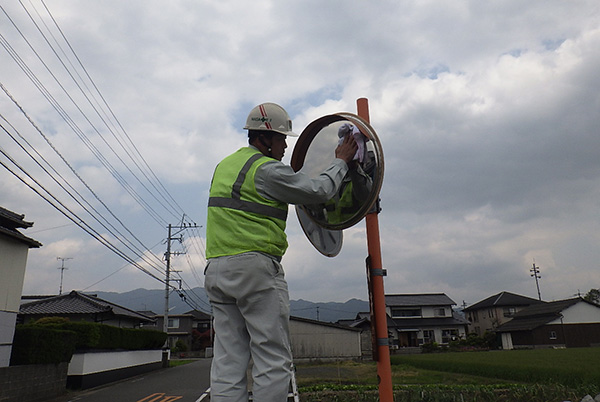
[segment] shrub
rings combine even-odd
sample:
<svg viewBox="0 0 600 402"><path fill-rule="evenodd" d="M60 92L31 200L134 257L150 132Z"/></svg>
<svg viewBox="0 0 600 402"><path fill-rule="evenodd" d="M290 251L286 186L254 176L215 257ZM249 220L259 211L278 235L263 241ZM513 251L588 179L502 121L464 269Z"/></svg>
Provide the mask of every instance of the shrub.
<svg viewBox="0 0 600 402"><path fill-rule="evenodd" d="M37 325L58 324L62 324L66 323L70 321L68 318L62 317L44 317L35 321L33 324Z"/></svg>
<svg viewBox="0 0 600 402"><path fill-rule="evenodd" d="M10 365L43 364L55 364L63 362L69 362L75 350L75 346L77 335L74 331L62 330L40 326L31 326L17 325L15 329L15 333L13 342L11 360Z"/></svg>
<svg viewBox="0 0 600 402"><path fill-rule="evenodd" d="M174 348L172 350L173 353L186 352L188 348L186 344L181 340L177 340L177 341Z"/></svg>
<svg viewBox="0 0 600 402"><path fill-rule="evenodd" d="M100 324L89 322L75 322L68 321L61 323L50 322L38 324L37 322L29 325L62 330L74 331L77 335L75 343L75 347L77 350L97 348L100 340Z"/></svg>
<svg viewBox="0 0 600 402"><path fill-rule="evenodd" d="M23 327L34 327L58 330L67 330L76 333L76 338L74 345L76 350L103 349L113 350L117 349L134 350L155 349L161 348L164 344L167 338L167 334L158 331L145 329L121 328L103 324L90 322L72 322L60 317L49 317L46 319L41 319L32 324L29 324Z"/></svg>
<svg viewBox="0 0 600 402"><path fill-rule="evenodd" d="M421 349L423 353L429 353L440 352L443 350L437 342L429 342L431 343L426 343L421 346Z"/></svg>

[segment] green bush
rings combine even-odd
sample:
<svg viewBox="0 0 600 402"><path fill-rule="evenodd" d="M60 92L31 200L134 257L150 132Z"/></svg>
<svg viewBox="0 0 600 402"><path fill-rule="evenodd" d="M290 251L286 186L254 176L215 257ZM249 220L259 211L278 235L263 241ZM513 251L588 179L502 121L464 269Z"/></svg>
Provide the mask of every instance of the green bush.
<svg viewBox="0 0 600 402"><path fill-rule="evenodd" d="M75 350L75 346L77 335L74 331L62 330L40 326L28 326L18 325L15 329L15 333L13 342L11 360L10 365L43 364L56 364L62 362L69 362Z"/></svg>
<svg viewBox="0 0 600 402"><path fill-rule="evenodd" d="M74 331L77 335L75 347L78 350L97 348L100 341L100 326L101 324L89 322L74 322L68 321L64 322L42 321L39 320L34 323L28 325L54 329ZM48 317L51 318L58 318L56 317Z"/></svg>
<svg viewBox="0 0 600 402"><path fill-rule="evenodd" d="M165 333L153 330L144 329L122 328L112 326L98 323L86 322L73 322L55 317L48 317L27 325L28 326L59 330L66 330L75 332L77 336L75 342L75 349L80 350L99 349L112 350L117 349L134 350L157 349L161 348L165 343L167 336Z"/></svg>
<svg viewBox="0 0 600 402"><path fill-rule="evenodd" d="M173 353L186 352L188 349L187 345L181 340L177 340L177 341L174 348L172 348L172 351Z"/></svg>

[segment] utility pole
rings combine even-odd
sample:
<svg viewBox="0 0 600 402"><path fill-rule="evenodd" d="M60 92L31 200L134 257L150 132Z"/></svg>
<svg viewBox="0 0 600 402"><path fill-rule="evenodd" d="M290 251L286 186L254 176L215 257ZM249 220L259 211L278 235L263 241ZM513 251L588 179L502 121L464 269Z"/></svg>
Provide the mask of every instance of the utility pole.
<svg viewBox="0 0 600 402"><path fill-rule="evenodd" d="M537 288L538 296L538 297L540 301L542 300L540 290L538 278L539 279L542 277L538 274L540 273L539 268L540 267L536 267L535 262L533 264L533 268L530 269L531 274L530 276L535 278Z"/></svg>
<svg viewBox="0 0 600 402"><path fill-rule="evenodd" d="M390 348L385 301L385 295L383 279L387 272L382 265L379 225L378 221L379 201L377 201L375 210L367 214L365 218L366 225L368 254L367 263L367 276L372 317L374 324L376 344L373 348L376 350L379 396L380 402L393 402L393 388L390 355ZM367 98L361 98L357 100L357 115L369 123L370 119Z"/></svg>
<svg viewBox="0 0 600 402"><path fill-rule="evenodd" d="M57 257L57 260L62 260L61 267L57 268L58 269L61 271L60 283L59 294L60 296L62 294L63 282L63 276L64 270L66 270L69 268L65 267L65 261L68 260L73 259L70 257L65 258L61 257Z"/></svg>
<svg viewBox="0 0 600 402"><path fill-rule="evenodd" d="M169 224L168 227L167 246L167 250L165 254L166 266L165 295L163 326L163 332L168 333L168 324L169 302L170 285L171 261L171 256L184 254L180 252L175 253L171 251L171 240L177 240L182 243L183 236L173 237L186 229L199 227L195 224L187 224L183 223L182 225L176 226ZM168 336L163 349L162 360L163 368L167 368L169 360L169 351ZM173 235L172 231L174 229L178 229L179 231Z"/></svg>

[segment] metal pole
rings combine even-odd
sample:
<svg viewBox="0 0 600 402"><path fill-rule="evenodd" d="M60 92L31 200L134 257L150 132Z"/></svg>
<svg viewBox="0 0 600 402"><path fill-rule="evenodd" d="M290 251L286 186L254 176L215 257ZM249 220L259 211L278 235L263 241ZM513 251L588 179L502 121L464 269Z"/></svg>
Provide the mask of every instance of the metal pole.
<svg viewBox="0 0 600 402"><path fill-rule="evenodd" d="M538 295L538 297L540 301L542 300L541 295L540 289L539 287L539 283L538 279L542 277L539 275L540 271L539 272L539 267L536 267L535 262L533 264L533 268L529 270L532 272L531 276L535 278Z"/></svg>
<svg viewBox="0 0 600 402"><path fill-rule="evenodd" d="M57 268L62 271L61 272L60 283L59 291L59 295L62 295L63 285L63 276L64 270L65 270L69 269L65 267L65 261L68 260L73 259L70 257L65 258L61 257L57 257L57 260L61 260L62 262L61 267Z"/></svg>
<svg viewBox="0 0 600 402"><path fill-rule="evenodd" d="M172 225L168 224L167 250L165 254L166 262L166 270L165 293L164 315L163 320L163 332L167 333L167 338L163 347L162 360L163 368L167 368L169 364L168 354L169 350L168 325L169 299L169 292L170 268L171 246L171 237Z"/></svg>
<svg viewBox="0 0 600 402"><path fill-rule="evenodd" d="M374 211L366 215L366 226L368 249L370 260L370 265L369 272L372 291L373 311L375 322L378 360L377 361L377 369L379 381L379 397L381 402L393 402L393 387L392 383L389 341L387 322L387 316L385 302L385 294L383 281L384 271L382 267L379 226L378 225L378 211ZM369 122L369 117L368 100L364 98L357 99L357 106L358 116Z"/></svg>

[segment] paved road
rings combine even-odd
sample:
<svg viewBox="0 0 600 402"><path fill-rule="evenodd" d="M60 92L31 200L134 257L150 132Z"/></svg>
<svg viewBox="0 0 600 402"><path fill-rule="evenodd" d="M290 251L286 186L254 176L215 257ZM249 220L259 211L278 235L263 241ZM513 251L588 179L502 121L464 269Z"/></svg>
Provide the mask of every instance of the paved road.
<svg viewBox="0 0 600 402"><path fill-rule="evenodd" d="M89 390L70 392L66 395L47 402L175 402L209 402L208 392L209 386L210 365L211 359L201 359L189 364L155 371L115 383Z"/></svg>

